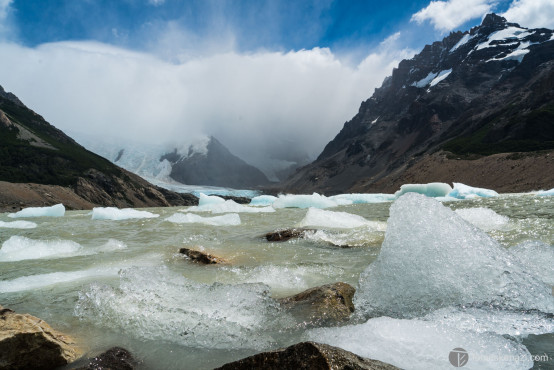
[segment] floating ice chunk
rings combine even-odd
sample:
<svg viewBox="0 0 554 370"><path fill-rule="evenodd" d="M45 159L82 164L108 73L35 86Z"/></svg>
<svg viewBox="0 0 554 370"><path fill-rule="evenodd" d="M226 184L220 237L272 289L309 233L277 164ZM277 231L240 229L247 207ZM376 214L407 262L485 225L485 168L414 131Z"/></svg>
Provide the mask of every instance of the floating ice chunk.
<svg viewBox="0 0 554 370"><path fill-rule="evenodd" d="M195 214L189 213L184 214L182 213L176 213L165 220L170 222L177 223L199 223L208 225L219 226L231 226L240 225L241 221L240 217L237 213L227 214L219 216L211 217L203 217Z"/></svg>
<svg viewBox="0 0 554 370"><path fill-rule="evenodd" d="M274 208L270 206L264 207L256 207L239 204L232 200L224 200L222 198L218 198L223 200L223 202L220 202L216 200L211 200L209 203L197 206L193 206L186 209L185 212L209 212L218 214L219 213L268 213L275 212Z"/></svg>
<svg viewBox="0 0 554 370"><path fill-rule="evenodd" d="M482 188L473 187L459 183L453 182L454 187L453 189L448 195L448 196L460 199L470 199L480 197L494 197L499 196L497 192L493 190Z"/></svg>
<svg viewBox="0 0 554 370"><path fill-rule="evenodd" d="M528 271L547 284L554 286L554 269L551 267L554 266L554 246L538 241L527 241L510 248L509 250Z"/></svg>
<svg viewBox="0 0 554 370"><path fill-rule="evenodd" d="M103 285L93 284L79 294L79 298L74 311L79 318L97 325L122 331L127 334L143 339L171 341L188 347L234 349L238 347L261 349L273 342L267 330L271 325L279 326L278 307L275 301L270 298L268 287L262 284L245 284L229 285L217 283L209 285L194 282L177 273L172 272L164 266L153 268L132 268L121 270L119 288Z"/></svg>
<svg viewBox="0 0 554 370"><path fill-rule="evenodd" d="M459 330L449 326L421 320L404 320L385 317L371 319L364 324L334 328L321 328L309 330L306 335L309 339L339 347L361 356L379 360L405 369L449 369L453 367L449 361L449 353L456 348L464 348L469 355L469 360L464 368L471 369L527 369L533 366L531 355L524 345L492 333L480 333Z"/></svg>
<svg viewBox="0 0 554 370"><path fill-rule="evenodd" d="M434 86L445 79L451 74L452 70L453 69L448 69L450 70L444 70L438 73L436 77L429 83L430 87Z"/></svg>
<svg viewBox="0 0 554 370"><path fill-rule="evenodd" d="M306 194L302 195L292 195L294 194L279 195L277 199L273 202L273 207L278 208L308 208L312 207L319 208L328 208L336 206L340 204L336 201L332 200L325 196L317 193L314 193L311 195Z"/></svg>
<svg viewBox="0 0 554 370"><path fill-rule="evenodd" d="M0 252L0 262L25 260L32 259L52 259L68 257L83 254L84 252L79 244L72 241L64 240L55 240L47 241L30 239L22 236L12 236L1 245Z"/></svg>
<svg viewBox="0 0 554 370"><path fill-rule="evenodd" d="M394 200L395 196L391 194L384 194L380 193L368 194L353 193L351 194L341 194L329 197L329 199L345 205L349 202L352 204L377 203L389 202Z"/></svg>
<svg viewBox="0 0 554 370"><path fill-rule="evenodd" d="M370 221L361 216L344 212L338 212L323 210L311 207L308 210L305 217L300 222L299 226L304 227L308 226L330 228L347 228L370 227L376 230L384 230L387 224L379 222Z"/></svg>
<svg viewBox="0 0 554 370"><path fill-rule="evenodd" d="M253 206L269 206L273 204L273 203L277 198L277 197L269 195L261 195L251 199L250 205Z"/></svg>
<svg viewBox="0 0 554 370"><path fill-rule="evenodd" d="M375 222L375 224L369 225L369 227L349 229L339 230L318 230L314 232L308 232L304 234L304 239L319 243L324 243L342 247L346 246L353 247L380 246L383 240L383 234L386 228L386 223Z"/></svg>
<svg viewBox="0 0 554 370"><path fill-rule="evenodd" d="M482 304L514 309L536 309L554 314L554 298L551 294L551 288L526 271L513 255L482 231L469 224L453 211L433 199L410 193L399 198L391 207L385 237L379 256L361 275L358 289L355 296L355 303L360 314L412 317L446 306L469 304Z"/></svg>
<svg viewBox="0 0 554 370"><path fill-rule="evenodd" d="M397 198L404 194L409 193L416 193L423 194L429 197L444 197L448 195L452 191L452 187L448 184L444 183L430 183L426 184L405 184L401 186L400 190L393 195Z"/></svg>
<svg viewBox="0 0 554 370"><path fill-rule="evenodd" d="M491 231L489 230L499 229L507 225L509 221L508 217L500 215L490 209L482 207L474 208L457 209L455 212L465 220L485 231Z"/></svg>
<svg viewBox="0 0 554 370"><path fill-rule="evenodd" d="M536 195L541 196L554 196L554 188L549 190L544 190L536 192Z"/></svg>
<svg viewBox="0 0 554 370"><path fill-rule="evenodd" d="M202 193L200 194L199 195L199 206L205 206L203 205L213 204L224 203L226 200L222 198L214 195L206 195Z"/></svg>
<svg viewBox="0 0 554 370"><path fill-rule="evenodd" d="M31 207L23 209L18 212L9 214L8 217L14 218L27 217L63 217L65 213L65 208L62 204L58 204L53 206L47 207Z"/></svg>
<svg viewBox="0 0 554 370"><path fill-rule="evenodd" d="M8 228L23 229L27 229L36 228L37 224L33 222L25 221L18 221L8 222L0 221L0 228Z"/></svg>
<svg viewBox="0 0 554 370"><path fill-rule="evenodd" d="M119 209L114 207L94 207L92 213L92 220L123 220L132 219L155 218L160 216L146 211L141 211L133 209L127 208L123 209Z"/></svg>

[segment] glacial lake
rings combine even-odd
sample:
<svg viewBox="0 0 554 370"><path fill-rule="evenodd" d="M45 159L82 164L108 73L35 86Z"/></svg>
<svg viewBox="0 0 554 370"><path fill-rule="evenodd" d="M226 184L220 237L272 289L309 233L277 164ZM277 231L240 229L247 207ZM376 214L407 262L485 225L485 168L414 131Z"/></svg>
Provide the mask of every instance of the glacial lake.
<svg viewBox="0 0 554 370"><path fill-rule="evenodd" d="M409 193L396 201L344 205L323 209L238 206L216 202L203 208L178 207L144 209L141 218L116 220L119 212L66 211L63 217L12 218L0 213L0 304L21 313L29 313L48 322L53 327L78 339L87 354L93 356L115 345L129 349L145 369L210 369L261 351L287 346L305 340L324 342L407 369L450 368L449 353L453 348L465 348L470 359L464 369L554 368L554 197L525 194L442 202ZM341 281L356 287L355 310L350 322L327 328L314 328L281 309L275 300L316 286ZM304 238L280 242L267 242L264 233L300 226L318 229ZM200 265L177 253L182 246L202 250L228 261L220 265ZM37 225L23 223L11 224L23 220Z"/></svg>

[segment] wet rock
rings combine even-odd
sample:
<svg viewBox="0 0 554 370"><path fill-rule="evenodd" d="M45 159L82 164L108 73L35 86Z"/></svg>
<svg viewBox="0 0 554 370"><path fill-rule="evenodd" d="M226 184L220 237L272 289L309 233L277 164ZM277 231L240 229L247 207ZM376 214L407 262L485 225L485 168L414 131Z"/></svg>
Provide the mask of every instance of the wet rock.
<svg viewBox="0 0 554 370"><path fill-rule="evenodd" d="M190 258L192 261L204 264L216 264L223 263L226 261L223 259L204 252L187 248L180 248L179 253L183 254Z"/></svg>
<svg viewBox="0 0 554 370"><path fill-rule="evenodd" d="M224 365L216 370L276 369L299 369L368 370L391 370L399 368L392 365L379 361L361 357L340 348L314 342L302 342L283 349L279 349L261 353L230 363Z"/></svg>
<svg viewBox="0 0 554 370"><path fill-rule="evenodd" d="M290 229L279 230L272 232L266 234L265 237L268 241L273 242L277 242L286 241L292 238L303 238L307 232L313 232L317 231L313 229L299 228L294 228Z"/></svg>
<svg viewBox="0 0 554 370"><path fill-rule="evenodd" d="M136 368L137 362L128 350L118 347L114 347L92 359L85 365L73 370L132 370Z"/></svg>
<svg viewBox="0 0 554 370"><path fill-rule="evenodd" d="M332 284L328 284L321 286L312 288L292 296L279 299L282 308L289 310L295 316L302 320L308 325L313 326L313 325L330 324L348 320L351 314L354 310L354 305L352 301L355 292L355 288L343 282L339 282Z"/></svg>
<svg viewBox="0 0 554 370"><path fill-rule="evenodd" d="M240 204L250 204L251 200L252 199L247 197L231 196L230 195L224 196L218 195L218 197L220 197L226 200L232 200L237 203Z"/></svg>
<svg viewBox="0 0 554 370"><path fill-rule="evenodd" d="M28 314L20 314L0 306L0 369L51 369L71 363L81 354L74 339L53 329L45 322L40 319Z"/></svg>

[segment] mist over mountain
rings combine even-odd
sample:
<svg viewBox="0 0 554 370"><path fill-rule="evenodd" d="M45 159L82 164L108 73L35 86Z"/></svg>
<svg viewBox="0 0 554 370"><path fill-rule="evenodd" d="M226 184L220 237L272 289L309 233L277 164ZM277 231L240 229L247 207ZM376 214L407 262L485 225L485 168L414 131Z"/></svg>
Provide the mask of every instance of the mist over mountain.
<svg viewBox="0 0 554 370"><path fill-rule="evenodd" d="M362 103L358 112L327 145L316 161L295 173L283 186L286 191L334 193L356 191L395 191L400 184L411 182L451 181L468 182L475 186L486 186L505 191L524 191L552 185L553 162L548 154L554 147L554 31L545 28L528 29L494 14L488 14L481 25L465 32L453 32L442 40L427 46L412 59L403 60L372 97ZM530 157L535 166L521 166L523 159Z"/></svg>

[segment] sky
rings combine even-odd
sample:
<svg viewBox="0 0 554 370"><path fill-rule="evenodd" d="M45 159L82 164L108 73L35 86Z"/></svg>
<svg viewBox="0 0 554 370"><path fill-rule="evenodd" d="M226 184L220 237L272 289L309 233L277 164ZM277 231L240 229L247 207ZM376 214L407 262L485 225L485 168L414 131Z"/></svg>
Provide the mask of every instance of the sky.
<svg viewBox="0 0 554 370"><path fill-rule="evenodd" d="M411 57L425 45L441 39L453 31L466 30L479 24L486 13L495 12L523 26L554 28L554 2L550 0L448 0L442 1L296 0L0 0L0 85L14 93L29 107L45 117L48 121L77 139L92 136L183 148L204 135L214 135L235 154L267 171L286 164L305 154L314 159L323 148L357 112L361 102L369 98L400 60Z"/></svg>

